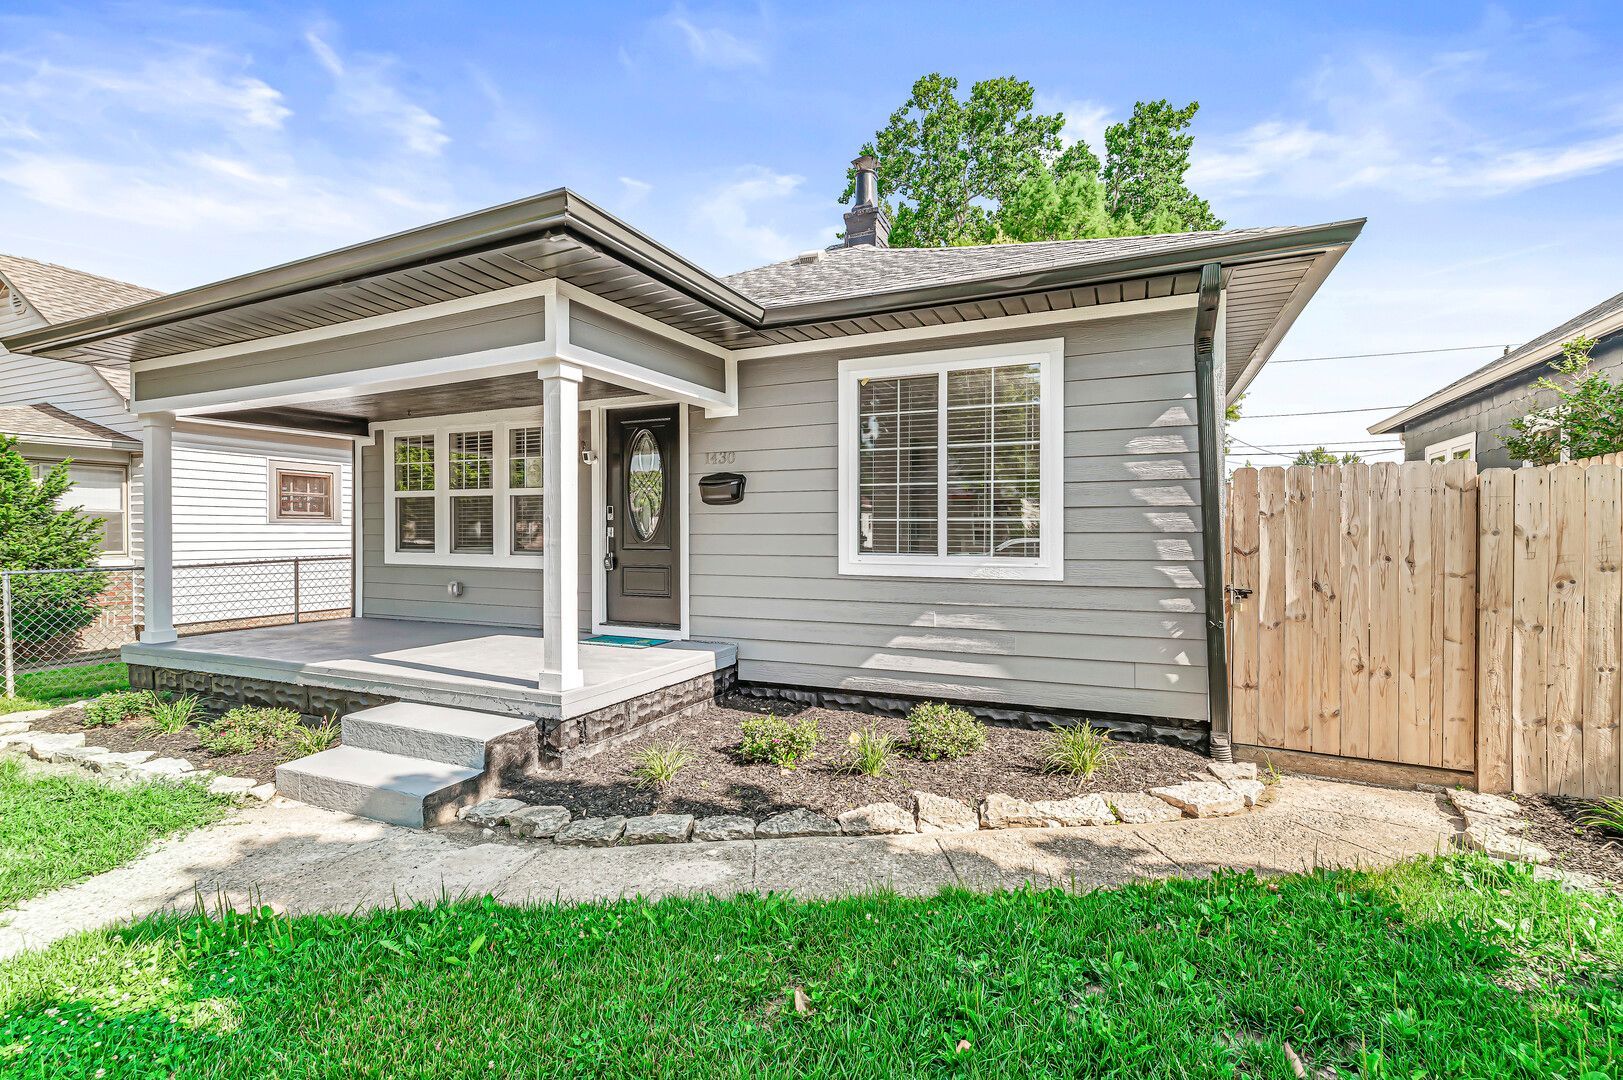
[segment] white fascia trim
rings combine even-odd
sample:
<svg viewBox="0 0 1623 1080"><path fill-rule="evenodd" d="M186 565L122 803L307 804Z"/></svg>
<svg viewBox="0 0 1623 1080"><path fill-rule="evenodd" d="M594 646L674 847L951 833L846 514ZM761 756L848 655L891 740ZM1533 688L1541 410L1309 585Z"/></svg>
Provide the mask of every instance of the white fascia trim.
<svg viewBox="0 0 1623 1080"><path fill-rule="evenodd" d="M187 417L182 424L177 424L177 429L215 429L228 432L233 431L248 434L265 434L289 438L296 441L319 442L337 447L346 446L355 439L364 438L359 436L325 433L311 430L233 421L204 417Z"/></svg>
<svg viewBox="0 0 1623 1080"><path fill-rule="evenodd" d="M504 306L538 298L550 298L556 294L556 281L548 280L520 285L452 300L279 335L188 352L133 361L130 366L133 371L145 372L317 343L488 308Z"/></svg>
<svg viewBox="0 0 1623 1080"><path fill-rule="evenodd" d="M1449 404L1476 391L1484 389L1509 376L1520 373L1552 359L1561 353L1561 346L1576 337L1602 338L1623 328L1623 312L1618 312L1577 329L1559 341L1552 342L1546 347L1506 364L1499 364L1469 376L1458 385L1431 395L1367 428L1368 433L1379 435L1398 429L1408 422Z"/></svg>
<svg viewBox="0 0 1623 1080"><path fill-rule="evenodd" d="M843 575L1006 581L1062 581L1064 576L1064 339L1058 338L839 361L838 377L838 572ZM1036 359L1042 366L1040 470L1042 539L1038 559L1006 559L944 555L864 555L857 553L854 520L859 468L855 413L858 403L858 379L869 376L889 377L937 372L996 363L1028 363Z"/></svg>
<svg viewBox="0 0 1623 1080"><path fill-rule="evenodd" d="M1268 332L1254 351L1246 366L1224 393L1225 406L1233 404L1255 378L1309 302L1348 249L1348 244L1328 249L1315 259L1275 319ZM1225 285L1221 293L1225 298L1229 288Z"/></svg>
<svg viewBox="0 0 1623 1080"><path fill-rule="evenodd" d="M801 342L752 347L735 351L732 356L740 360L763 359L885 346L897 343L926 343L966 336L1056 326L1130 316L1195 309L1199 296L1191 293L1043 312L1037 312L912 328L905 328Z"/></svg>
<svg viewBox="0 0 1623 1080"><path fill-rule="evenodd" d="M676 328L599 296L569 282L555 280L557 297L601 312L621 321L686 347L717 357L726 357L731 353L722 346Z"/></svg>

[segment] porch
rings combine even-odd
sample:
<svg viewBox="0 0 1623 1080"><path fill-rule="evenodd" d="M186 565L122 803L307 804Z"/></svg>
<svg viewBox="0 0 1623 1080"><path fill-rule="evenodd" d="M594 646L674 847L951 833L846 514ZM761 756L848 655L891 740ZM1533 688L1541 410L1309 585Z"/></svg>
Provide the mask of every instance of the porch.
<svg viewBox="0 0 1623 1080"><path fill-rule="evenodd" d="M691 683L698 701L705 680L728 679L737 659L734 645L719 642L671 641L644 649L579 643L580 685L563 691L536 685L542 632L525 628L365 617L223 632L159 643L145 642L124 646L123 659L132 666L132 677L162 689L241 699L245 703L282 704L318 714L348 712L361 705L386 700L413 701L532 719L551 730L550 722L589 718L623 706L654 719L666 709L652 700ZM626 716L633 727L642 716Z"/></svg>

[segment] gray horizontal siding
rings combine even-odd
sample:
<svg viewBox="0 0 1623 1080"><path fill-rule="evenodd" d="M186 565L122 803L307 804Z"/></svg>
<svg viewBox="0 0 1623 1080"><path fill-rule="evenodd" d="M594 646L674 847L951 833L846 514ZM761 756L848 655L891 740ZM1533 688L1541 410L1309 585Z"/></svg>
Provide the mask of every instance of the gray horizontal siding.
<svg viewBox="0 0 1623 1080"><path fill-rule="evenodd" d="M1204 629L1200 588L1198 459L1193 401L1193 315L1179 312L1082 324L1066 331L1065 579L1062 583L842 577L837 574L837 355L795 356L740 364L740 415L712 420L690 413L690 469L695 476L724 467L748 476L747 499L735 508L692 504L691 629L694 636L736 642L743 679L849 690L1197 719L1205 716ZM734 453L732 465L707 465L708 453Z"/></svg>
<svg viewBox="0 0 1623 1080"><path fill-rule="evenodd" d="M569 311L569 340L572 344L715 390L725 390L725 366L720 358L707 352L677 344L668 338L631 325L581 304L571 304Z"/></svg>

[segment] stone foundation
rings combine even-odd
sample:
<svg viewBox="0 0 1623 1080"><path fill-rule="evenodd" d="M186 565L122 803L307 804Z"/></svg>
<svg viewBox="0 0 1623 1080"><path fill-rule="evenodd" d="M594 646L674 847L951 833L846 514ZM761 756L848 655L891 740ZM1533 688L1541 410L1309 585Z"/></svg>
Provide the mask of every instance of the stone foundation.
<svg viewBox="0 0 1623 1080"><path fill-rule="evenodd" d="M542 721L541 751L543 767L559 768L665 726L714 705L718 698L732 691L736 683L736 666L707 674L631 699L562 721Z"/></svg>
<svg viewBox="0 0 1623 1080"><path fill-rule="evenodd" d="M739 681L732 689L733 696L751 701L871 713L901 718L921 702L945 700L963 708L989 724L1030 729L1073 726L1085 723L1127 740L1158 743L1186 748L1203 754L1208 752L1209 723L1162 717L1147 717L1089 710L1041 709L960 700L865 694L839 690L813 689Z"/></svg>
<svg viewBox="0 0 1623 1080"><path fill-rule="evenodd" d="M132 688L179 695L196 695L205 709L220 712L242 705L293 709L307 718L318 721L394 702L397 698L318 686L310 686L239 676L130 664L129 675Z"/></svg>

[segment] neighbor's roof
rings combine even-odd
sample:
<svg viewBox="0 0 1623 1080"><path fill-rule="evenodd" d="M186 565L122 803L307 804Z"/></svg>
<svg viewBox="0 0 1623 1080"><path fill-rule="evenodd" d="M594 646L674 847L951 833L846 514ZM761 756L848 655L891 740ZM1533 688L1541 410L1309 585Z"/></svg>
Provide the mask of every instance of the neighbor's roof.
<svg viewBox="0 0 1623 1080"><path fill-rule="evenodd" d="M1620 292L1435 392L1412 405L1367 428L1373 435L1403 430L1407 424L1463 397L1547 362L1557 356L1563 343L1580 336L1599 337L1623 328L1623 292Z"/></svg>
<svg viewBox="0 0 1623 1080"><path fill-rule="evenodd" d="M1172 255L1212 245L1214 241L1239 242L1277 238L1295 231L1287 226L1142 236L931 248L879 248L868 245L837 247L726 276L721 280L767 308L844 298L875 296L902 290L1001 278L1064 266L1078 268L1132 257Z"/></svg>
<svg viewBox="0 0 1623 1080"><path fill-rule="evenodd" d="M567 189L558 190L55 326L14 334L4 344L13 350L108 366L267 339L551 279L566 282L727 349L785 345L854 334L1195 292L1202 265L1220 262L1226 274L1227 387L1232 397L1255 375L1313 293L1362 228L1362 219L1312 226L956 249L838 249L813 261L781 263L725 278L715 276Z"/></svg>
<svg viewBox="0 0 1623 1080"><path fill-rule="evenodd" d="M159 297L163 293L125 282L20 256L0 254L0 276L10 283L48 323L57 324L110 311Z"/></svg>
<svg viewBox="0 0 1623 1080"><path fill-rule="evenodd" d="M0 434L53 442L105 444L114 448L138 449L141 443L124 434L47 403L17 406L0 406Z"/></svg>

